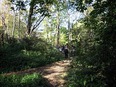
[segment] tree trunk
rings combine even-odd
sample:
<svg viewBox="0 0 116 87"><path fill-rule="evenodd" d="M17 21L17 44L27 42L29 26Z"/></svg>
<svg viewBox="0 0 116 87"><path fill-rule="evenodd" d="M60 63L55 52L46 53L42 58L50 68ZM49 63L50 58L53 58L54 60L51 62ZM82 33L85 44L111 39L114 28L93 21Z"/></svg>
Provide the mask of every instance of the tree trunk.
<svg viewBox="0 0 116 87"><path fill-rule="evenodd" d="M70 31L71 33L70 26L70 15L68 13L68 43L70 43Z"/></svg>
<svg viewBox="0 0 116 87"><path fill-rule="evenodd" d="M58 10L57 19L57 46L59 46L60 33L60 20L59 16L59 12Z"/></svg>
<svg viewBox="0 0 116 87"><path fill-rule="evenodd" d="M3 13L2 17L2 21L3 31L1 35L1 42L3 46L4 44L4 34L7 28L7 26L5 22L5 17Z"/></svg>
<svg viewBox="0 0 116 87"><path fill-rule="evenodd" d="M19 15L18 19L19 23L19 28L18 30L19 34L18 32L19 36L18 36L20 39L20 8L19 10Z"/></svg>
<svg viewBox="0 0 116 87"><path fill-rule="evenodd" d="M31 0L30 6L28 19L27 30L28 35L30 35L31 31L32 21L33 10L34 6L34 0Z"/></svg>
<svg viewBox="0 0 116 87"><path fill-rule="evenodd" d="M16 14L14 10L14 13L13 24L12 36L13 38L14 36L15 29L16 23Z"/></svg>

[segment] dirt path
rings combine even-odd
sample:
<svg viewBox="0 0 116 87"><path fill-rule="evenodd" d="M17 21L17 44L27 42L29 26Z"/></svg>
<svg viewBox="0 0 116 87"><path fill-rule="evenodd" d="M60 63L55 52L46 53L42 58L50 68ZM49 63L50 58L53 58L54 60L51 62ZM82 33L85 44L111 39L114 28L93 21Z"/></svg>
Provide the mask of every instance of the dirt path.
<svg viewBox="0 0 116 87"><path fill-rule="evenodd" d="M37 73L41 73L44 78L48 80L47 81L49 82L50 85L51 83L51 87L65 87L64 84L65 86L65 82L64 77L68 74L66 73L68 66L69 66L71 61L69 60L65 60L57 62L56 62L52 64L42 67L29 69L24 71L15 72L9 73L7 73L7 75L14 74L28 74Z"/></svg>
<svg viewBox="0 0 116 87"><path fill-rule="evenodd" d="M47 78L51 85L52 83L53 87L64 87L65 82L64 77L68 74L66 72L69 65L70 65L70 61L68 60L63 61L57 62L49 66L45 67L44 66L43 75L46 79Z"/></svg>

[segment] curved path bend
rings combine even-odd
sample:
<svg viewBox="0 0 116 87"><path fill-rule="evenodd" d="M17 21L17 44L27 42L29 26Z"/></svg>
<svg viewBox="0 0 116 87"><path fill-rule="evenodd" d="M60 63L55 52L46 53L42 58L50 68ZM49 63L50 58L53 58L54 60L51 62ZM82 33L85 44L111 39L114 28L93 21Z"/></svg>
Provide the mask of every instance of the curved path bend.
<svg viewBox="0 0 116 87"><path fill-rule="evenodd" d="M70 64L71 60L64 60L62 61L56 62L52 64L47 65L42 67L34 68L22 71L16 72L7 73L7 75L16 74L27 74L38 73L42 74L42 75L47 81L50 85L50 87L65 87L65 81L66 83L65 79L64 79L67 74L67 70Z"/></svg>

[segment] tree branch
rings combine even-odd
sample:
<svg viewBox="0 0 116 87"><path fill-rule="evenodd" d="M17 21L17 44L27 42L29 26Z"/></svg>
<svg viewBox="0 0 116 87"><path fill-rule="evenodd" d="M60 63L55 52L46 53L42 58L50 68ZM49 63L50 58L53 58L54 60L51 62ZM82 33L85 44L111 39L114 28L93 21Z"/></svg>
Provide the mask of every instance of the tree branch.
<svg viewBox="0 0 116 87"><path fill-rule="evenodd" d="M43 18L39 21L37 22L39 23L35 22L38 24L35 24L32 30L33 33L33 29L34 30L38 27L45 17L44 15Z"/></svg>
<svg viewBox="0 0 116 87"><path fill-rule="evenodd" d="M34 26L32 27L34 28L41 19L43 15L42 13L41 15L37 21L36 22ZM33 30L34 29L32 29L32 30Z"/></svg>

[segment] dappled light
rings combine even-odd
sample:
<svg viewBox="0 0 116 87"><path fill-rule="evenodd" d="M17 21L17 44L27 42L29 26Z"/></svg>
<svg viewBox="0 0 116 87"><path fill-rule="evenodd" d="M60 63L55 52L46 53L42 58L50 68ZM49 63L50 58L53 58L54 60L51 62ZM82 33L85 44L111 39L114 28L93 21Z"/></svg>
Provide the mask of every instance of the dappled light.
<svg viewBox="0 0 116 87"><path fill-rule="evenodd" d="M53 87L57 86L58 87L64 87L64 86L66 82L64 79L67 75L67 73L66 73L69 67L71 60L65 60L57 62L56 62L52 64L45 66L42 67L29 69L22 71L7 73L2 74L3 76L18 75L30 75L34 73L40 73L44 78L48 80L48 81ZM24 80L22 79L27 77L26 76L21 79Z"/></svg>
<svg viewBox="0 0 116 87"><path fill-rule="evenodd" d="M116 87L116 18L115 20L116 14L116 0L0 0L0 87Z"/></svg>

